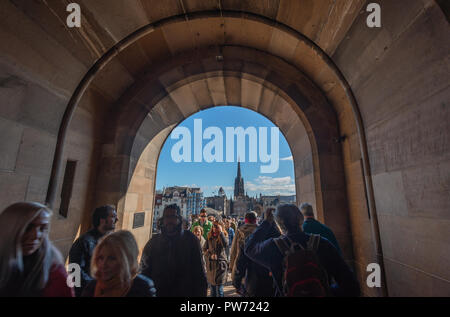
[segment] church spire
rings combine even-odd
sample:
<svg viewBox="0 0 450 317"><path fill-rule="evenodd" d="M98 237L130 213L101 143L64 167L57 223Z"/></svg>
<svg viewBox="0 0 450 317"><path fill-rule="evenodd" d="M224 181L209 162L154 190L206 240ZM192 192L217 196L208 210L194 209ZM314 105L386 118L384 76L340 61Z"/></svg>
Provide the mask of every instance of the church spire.
<svg viewBox="0 0 450 317"><path fill-rule="evenodd" d="M241 177L241 172L240 165L240 161L238 161L237 177L239 180Z"/></svg>
<svg viewBox="0 0 450 317"><path fill-rule="evenodd" d="M238 160L237 175L235 179L234 196L236 197L243 196L245 195L244 188L244 183L243 179L241 175L240 162L238 157Z"/></svg>

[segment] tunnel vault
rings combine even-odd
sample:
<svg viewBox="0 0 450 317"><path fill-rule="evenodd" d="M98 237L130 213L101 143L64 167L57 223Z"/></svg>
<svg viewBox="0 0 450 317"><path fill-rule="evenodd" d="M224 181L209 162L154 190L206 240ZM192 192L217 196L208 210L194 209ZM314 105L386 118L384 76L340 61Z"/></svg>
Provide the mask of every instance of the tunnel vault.
<svg viewBox="0 0 450 317"><path fill-rule="evenodd" d="M186 118L200 110L215 106L233 105L246 107L265 116L280 128L291 148L293 155L299 201L310 201L317 209L318 217L332 226L344 246L347 256L351 259L351 238L349 234L348 212L342 156L339 141L339 130L335 113L319 89L302 74L286 63L278 60L277 69L269 66L278 58L252 49L237 47L222 47L223 61L217 59L218 49L207 49L195 63L191 62L190 54L182 54L169 62L173 68L168 68L164 65L159 70L149 73L128 90L117 105L115 133L104 146L115 150L109 155L103 157L96 197L102 202L105 196L115 193L117 199L124 198L118 212L123 215L124 225L128 229L133 213L143 209L144 196L152 197L156 172L155 167L162 146L163 136L167 136L171 129ZM147 207L150 219L153 200ZM121 167L113 171L110 166Z"/></svg>
<svg viewBox="0 0 450 317"><path fill-rule="evenodd" d="M70 121L80 103L86 108L95 108L97 100L88 97L102 91L102 110L96 116L104 127L97 148L99 168L91 171L91 177L94 181L92 206L107 203L117 204L121 221L120 228L133 230L141 249L150 236L153 212L154 186L158 156L165 139L176 125L195 112L214 106L231 105L247 107L265 116L277 125L285 136L293 152L297 201L310 201L315 207L318 217L334 230L348 261L353 262L352 230L349 218L349 209L360 208L354 212L372 214L373 249L378 263L383 263L375 209L363 126L357 105L346 80L328 56L313 42L301 34L285 25L251 13L246 15L222 11L220 15L216 12L203 12L190 15L188 20L181 17L168 18L146 26L134 32L116 44L95 63L83 78L69 101L59 132L46 203L52 205L61 182L61 168L65 139L70 133ZM133 213L144 210L146 214L145 229L135 230L131 229ZM351 196L366 195L368 204L363 206L350 205L348 201L355 198ZM84 232L89 227L90 211L85 211L80 232ZM348 188L355 184L362 184L360 189L349 192ZM191 42L189 35L194 30L198 30L196 38ZM139 58L143 50L148 58ZM161 41L163 36L173 41ZM245 23L246 33L240 29Z"/></svg>
<svg viewBox="0 0 450 317"><path fill-rule="evenodd" d="M409 0L407 6L400 1L380 0L382 27L369 29L367 22L369 0L169 0L78 0L82 13L81 28L66 28L67 1L0 0L0 35L4 44L0 49L0 153L0 199L4 207L20 200L45 202L54 209L50 239L66 257L75 238L89 228L91 213L97 204L112 203L118 205L122 228L130 228L134 211L145 211L145 227L131 229L141 244L149 237L153 204L152 187L159 151L170 131L186 117L205 108L231 104L251 109L271 119L283 132L295 156L295 182L299 201L310 201L315 205L319 218L336 231L347 258L353 265L365 296L447 296L450 292L450 274L447 263L450 256L448 174L450 163L449 123L450 24L441 0ZM381 288L371 288L366 283L368 266L377 262L386 276ZM64 186L65 165L76 166L72 186ZM62 195L63 187L72 189L71 195Z"/></svg>

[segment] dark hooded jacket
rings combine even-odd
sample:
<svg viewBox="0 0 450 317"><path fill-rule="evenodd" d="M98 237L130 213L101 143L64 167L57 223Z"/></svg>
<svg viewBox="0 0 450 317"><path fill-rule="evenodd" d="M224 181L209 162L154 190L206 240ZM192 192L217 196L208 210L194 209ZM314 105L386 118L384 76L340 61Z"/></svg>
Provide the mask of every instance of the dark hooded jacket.
<svg viewBox="0 0 450 317"><path fill-rule="evenodd" d="M206 297L207 293L207 286L206 277L202 261L202 256L199 239L189 231L180 229L180 233L172 237L164 234L158 234L151 238L144 248L141 261L141 268L142 274L150 278L154 281L158 297Z"/></svg>

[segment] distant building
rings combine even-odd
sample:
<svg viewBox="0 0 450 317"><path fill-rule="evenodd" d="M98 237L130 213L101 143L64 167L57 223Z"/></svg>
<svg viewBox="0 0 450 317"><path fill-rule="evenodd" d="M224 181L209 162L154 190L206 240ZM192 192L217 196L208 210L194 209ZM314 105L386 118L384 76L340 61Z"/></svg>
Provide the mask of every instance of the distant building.
<svg viewBox="0 0 450 317"><path fill-rule="evenodd" d="M280 204L291 203L296 204L296 196L292 195L282 196L284 195L265 196L259 195L259 197L250 197L245 193L244 184L244 180L241 173L240 162L238 162L237 171L237 175L235 179L234 195L234 199L230 200L230 204L229 202L232 217L233 216L240 217L244 217L247 212L251 211L255 211L260 216L268 207L277 208Z"/></svg>
<svg viewBox="0 0 450 317"><path fill-rule="evenodd" d="M259 202L263 208L264 210L270 207L275 208L282 204L290 204L288 203L296 204L296 195L292 195L284 196L280 195L270 196L261 196L260 194Z"/></svg>
<svg viewBox="0 0 450 317"><path fill-rule="evenodd" d="M226 196L225 192L221 186L220 188L217 195L210 197L206 197L206 206L210 208L214 209L222 213L222 214L229 215L230 213L230 206L229 201Z"/></svg>
<svg viewBox="0 0 450 317"><path fill-rule="evenodd" d="M167 205L176 204L180 207L181 213L182 216L187 219L192 214L199 214L200 210L206 206L205 200L203 196L203 193L200 188L182 187L178 186L174 186L165 188L159 193L155 195L154 220L154 228L156 228L156 221L162 217L163 210Z"/></svg>
<svg viewBox="0 0 450 317"><path fill-rule="evenodd" d="M195 215L199 214L201 209L202 209L206 206L206 202L203 196L203 192L198 188L192 188L188 191L187 196L187 214L190 215Z"/></svg>

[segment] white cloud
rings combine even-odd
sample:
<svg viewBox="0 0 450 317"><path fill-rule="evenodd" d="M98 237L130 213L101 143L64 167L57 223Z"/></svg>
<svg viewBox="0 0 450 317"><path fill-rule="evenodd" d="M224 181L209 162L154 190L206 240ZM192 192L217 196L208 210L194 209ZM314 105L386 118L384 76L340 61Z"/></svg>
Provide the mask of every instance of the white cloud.
<svg viewBox="0 0 450 317"><path fill-rule="evenodd" d="M198 188L199 186L195 184L190 184L192 185L183 185L179 187L187 187L194 188Z"/></svg>
<svg viewBox="0 0 450 317"><path fill-rule="evenodd" d="M286 161L293 161L293 156L289 156L289 157L282 158L279 160Z"/></svg>
<svg viewBox="0 0 450 317"><path fill-rule="evenodd" d="M276 178L265 176L259 176L255 181L258 183L268 185L284 185L291 184L292 182L292 180L290 176Z"/></svg>
<svg viewBox="0 0 450 317"><path fill-rule="evenodd" d="M266 176L260 176L252 181L248 181L244 184L247 191L260 193L267 195L295 195L295 185L294 181L290 176L282 177L275 178Z"/></svg>

